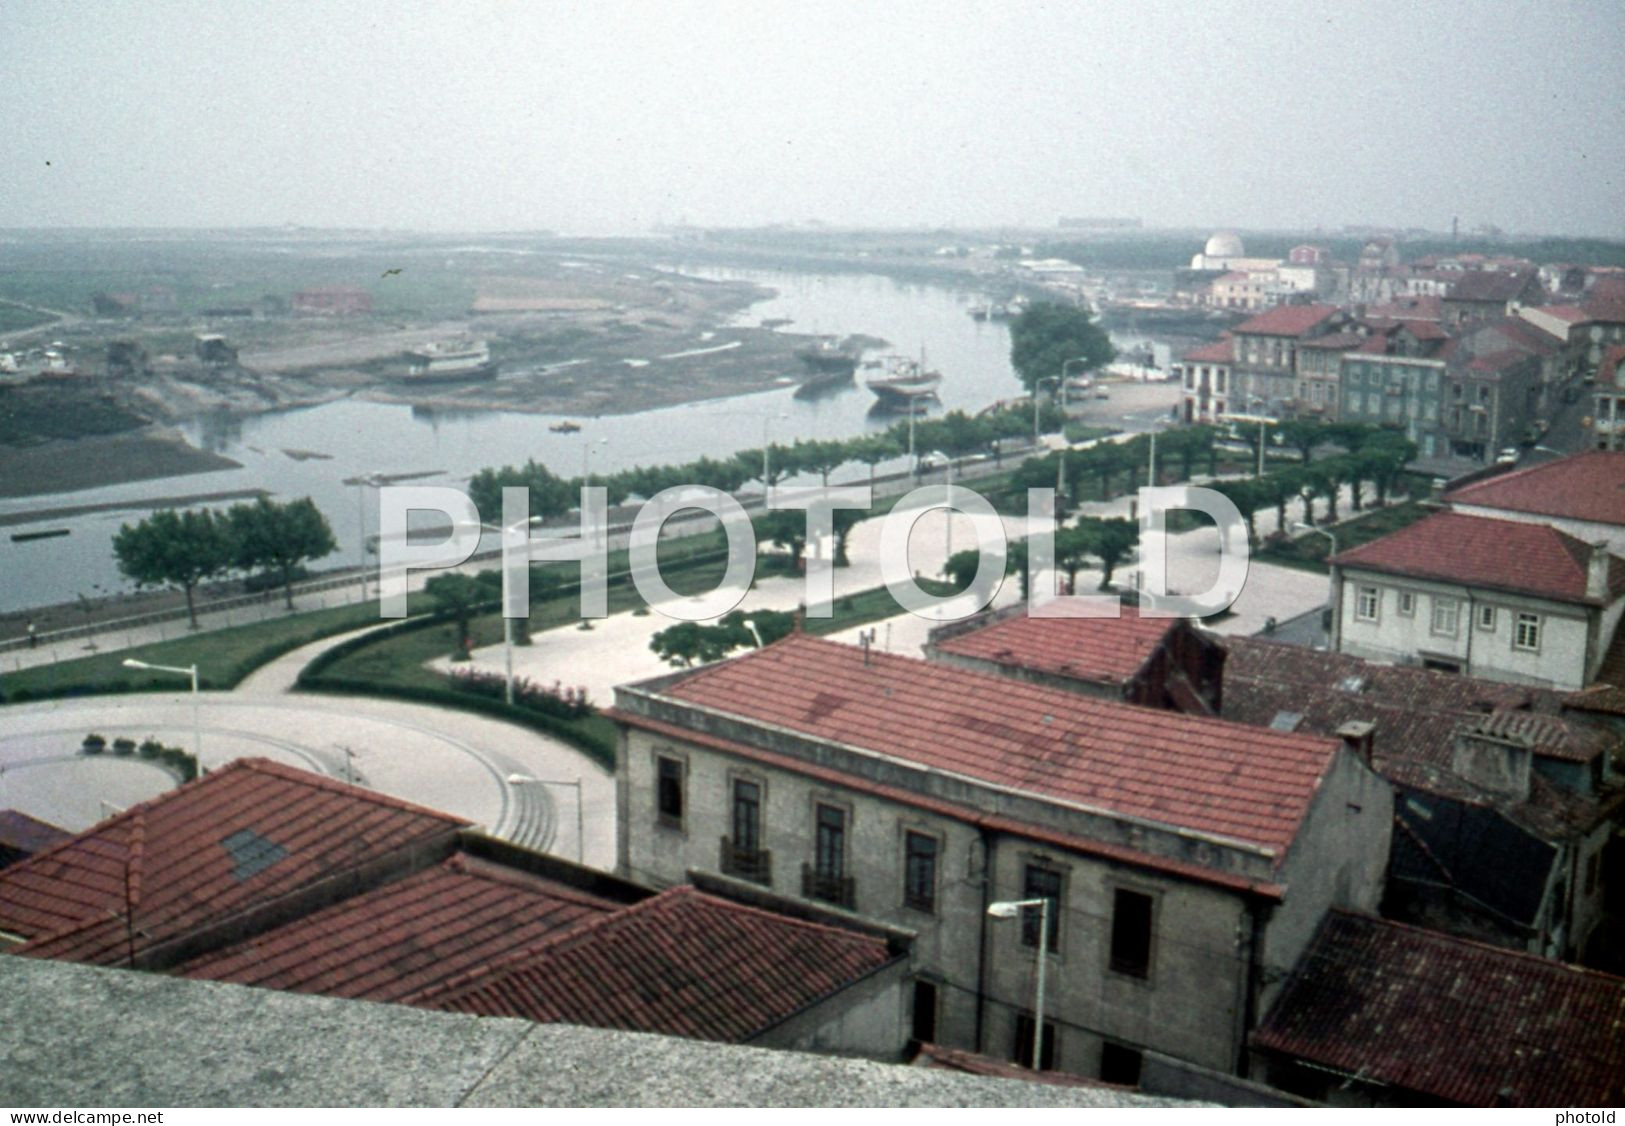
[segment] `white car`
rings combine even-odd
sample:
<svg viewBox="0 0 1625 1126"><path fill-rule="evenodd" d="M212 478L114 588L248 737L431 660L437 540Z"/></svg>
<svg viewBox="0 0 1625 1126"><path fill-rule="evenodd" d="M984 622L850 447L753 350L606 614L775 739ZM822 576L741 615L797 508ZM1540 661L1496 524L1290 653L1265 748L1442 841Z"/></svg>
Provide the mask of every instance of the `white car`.
<svg viewBox="0 0 1625 1126"><path fill-rule="evenodd" d="M1505 465L1516 464L1519 459L1519 450L1515 448L1504 448L1499 453L1496 459L1496 464Z"/></svg>
<svg viewBox="0 0 1625 1126"><path fill-rule="evenodd" d="M950 464L951 460L947 455L939 451L932 451L921 456L919 460L919 468L924 469L936 469L945 467Z"/></svg>

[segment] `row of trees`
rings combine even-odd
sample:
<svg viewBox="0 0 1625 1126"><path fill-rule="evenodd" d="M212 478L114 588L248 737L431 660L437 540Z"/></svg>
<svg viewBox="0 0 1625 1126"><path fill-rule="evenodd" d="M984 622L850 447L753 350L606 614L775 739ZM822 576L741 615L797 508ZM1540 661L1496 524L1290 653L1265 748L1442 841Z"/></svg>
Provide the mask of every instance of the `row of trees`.
<svg viewBox="0 0 1625 1126"><path fill-rule="evenodd" d="M1068 592L1075 592L1077 573L1094 561L1098 561L1103 572L1100 588L1109 585L1118 566L1128 559L1139 543L1139 531L1137 522L1122 518L1085 517L1074 525L1058 527L1055 534L1054 561L1057 569L1066 575ZM956 553L945 562L947 578L958 587L967 587L974 579L979 563L979 550L971 549ZM1028 597L1028 541L1022 540L1008 545L1005 573L1018 575L1023 598Z"/></svg>
<svg viewBox="0 0 1625 1126"><path fill-rule="evenodd" d="M747 449L725 460L707 457L675 466L639 467L591 478L591 483L606 487L609 504L620 504L633 497L647 498L671 487L703 484L731 494L753 479L768 488L795 475L816 474L826 486L832 473L848 463L867 464L872 479L878 464L906 455L910 450L909 425L904 421L878 433L842 440L799 440L790 444L772 444L766 449ZM1029 408L1009 407L974 415L959 411L914 422L913 447L917 456L933 450L955 458L985 452L999 458L1004 441L1032 434L1033 420ZM562 515L576 505L583 479L561 477L533 459L524 465L483 469L470 480L469 494L481 512L500 512L502 488L519 485L529 489L531 515L546 518ZM1062 412L1050 404L1039 411L1039 427L1046 432L1057 432L1065 422Z"/></svg>
<svg viewBox="0 0 1625 1126"><path fill-rule="evenodd" d="M232 572L277 574L284 589L287 608L293 609L291 583L303 563L330 555L338 548L328 522L309 497L281 504L262 496L253 502L234 505L225 511L161 509L134 525L122 524L112 543L120 572L139 586L170 586L185 592L191 628L197 628L195 590L199 584Z"/></svg>

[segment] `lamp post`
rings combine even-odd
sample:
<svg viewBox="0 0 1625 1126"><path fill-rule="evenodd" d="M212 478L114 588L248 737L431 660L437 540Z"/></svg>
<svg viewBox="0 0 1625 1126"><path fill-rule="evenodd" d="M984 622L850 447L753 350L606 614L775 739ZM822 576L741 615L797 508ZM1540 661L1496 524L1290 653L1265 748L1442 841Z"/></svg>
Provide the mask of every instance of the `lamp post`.
<svg viewBox="0 0 1625 1126"><path fill-rule="evenodd" d="M584 435L582 445L582 468L581 479L584 486L590 484L590 477L589 456L595 444ZM602 447L608 445L608 438L601 438L597 440L596 445Z"/></svg>
<svg viewBox="0 0 1625 1126"><path fill-rule="evenodd" d="M511 772L506 778L508 784L516 786L526 785L561 786L573 788L575 792L577 811L577 863L584 863L584 820L582 782L579 778L573 781L543 779Z"/></svg>
<svg viewBox="0 0 1625 1126"><path fill-rule="evenodd" d="M1340 606L1331 605L1336 593L1337 586L1332 574L1333 567L1330 561L1337 553L1337 540L1333 532L1299 521L1294 521L1291 525L1293 529L1311 532L1324 537L1329 541L1328 567L1329 585L1328 604L1332 612L1332 626L1329 639L1331 651L1336 652L1339 648L1338 624L1340 620Z"/></svg>
<svg viewBox="0 0 1625 1126"><path fill-rule="evenodd" d="M1040 437L1040 404L1039 391L1042 385L1060 383L1059 377L1044 376L1035 380L1032 394L1033 404L1033 420L1034 446L1038 444Z"/></svg>
<svg viewBox="0 0 1625 1126"><path fill-rule="evenodd" d="M1017 901L998 901L988 905L987 915L996 919L1007 919L1018 918L1022 909L1037 907L1040 911L1040 922L1036 956L1038 962L1036 980L1034 1029L1031 1064L1032 1070L1040 1070L1041 1061L1046 963L1045 955L1048 950L1050 901L1047 897Z"/></svg>
<svg viewBox="0 0 1625 1126"><path fill-rule="evenodd" d="M204 773L201 757L201 730L198 707L199 680L198 675L198 666L179 667L154 664L132 658L125 658L122 663L125 668L166 672L188 676L190 681L194 735L194 756L199 777Z"/></svg>
<svg viewBox="0 0 1625 1126"><path fill-rule="evenodd" d="M514 675L513 668L513 619L503 613L504 633L505 689L504 695L505 703L510 706L513 704ZM533 516L525 520L497 529L504 540L517 529L526 528L543 522L541 516ZM492 525L481 525L482 528L492 528Z"/></svg>

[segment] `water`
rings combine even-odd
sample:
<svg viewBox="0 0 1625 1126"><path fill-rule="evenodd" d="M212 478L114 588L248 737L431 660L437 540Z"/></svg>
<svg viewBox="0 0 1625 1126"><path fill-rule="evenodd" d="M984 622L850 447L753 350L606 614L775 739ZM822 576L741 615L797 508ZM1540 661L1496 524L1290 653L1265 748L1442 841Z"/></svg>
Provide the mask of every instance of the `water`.
<svg viewBox="0 0 1625 1126"><path fill-rule="evenodd" d="M593 473L727 455L771 441L852 437L891 424L891 419L870 417L873 396L861 386L862 372L854 384L822 399L797 399L791 386L723 399L595 419L575 418L582 430L570 435L549 432L555 417L505 412L423 412L404 405L345 401L257 416L204 416L182 424L189 441L242 463L241 468L0 502L0 514L140 498L265 488L282 500L311 495L331 523L341 549L318 566L355 565L361 558L363 503L369 534L376 531L376 496L341 483L348 477L439 472L414 483L460 486L482 468L536 459L563 476L575 476L588 464ZM982 295L861 275L828 275L708 269L690 271L707 277L744 279L771 287L779 294L740 314L735 323L750 325L779 316L793 319L788 332L875 336L890 341L892 350L920 354L945 375L939 393L944 408L974 410L1023 393L1009 363L1008 326L971 319L967 311ZM0 535L0 612L111 594L131 588L117 572L110 541L122 523L138 520L144 512L121 511L5 527ZM70 537L11 543L10 533L63 526ZM286 450L317 452L326 457L297 461ZM696 333L695 349L709 345Z"/></svg>

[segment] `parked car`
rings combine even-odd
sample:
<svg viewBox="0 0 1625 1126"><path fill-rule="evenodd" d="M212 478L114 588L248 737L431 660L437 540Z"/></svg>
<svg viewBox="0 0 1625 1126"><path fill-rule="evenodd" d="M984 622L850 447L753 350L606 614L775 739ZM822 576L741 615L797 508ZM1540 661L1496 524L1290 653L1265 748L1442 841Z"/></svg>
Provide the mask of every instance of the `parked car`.
<svg viewBox="0 0 1625 1126"><path fill-rule="evenodd" d="M1519 450L1515 448L1504 448L1499 453L1496 459L1496 463L1502 465L1516 464L1519 458Z"/></svg>

